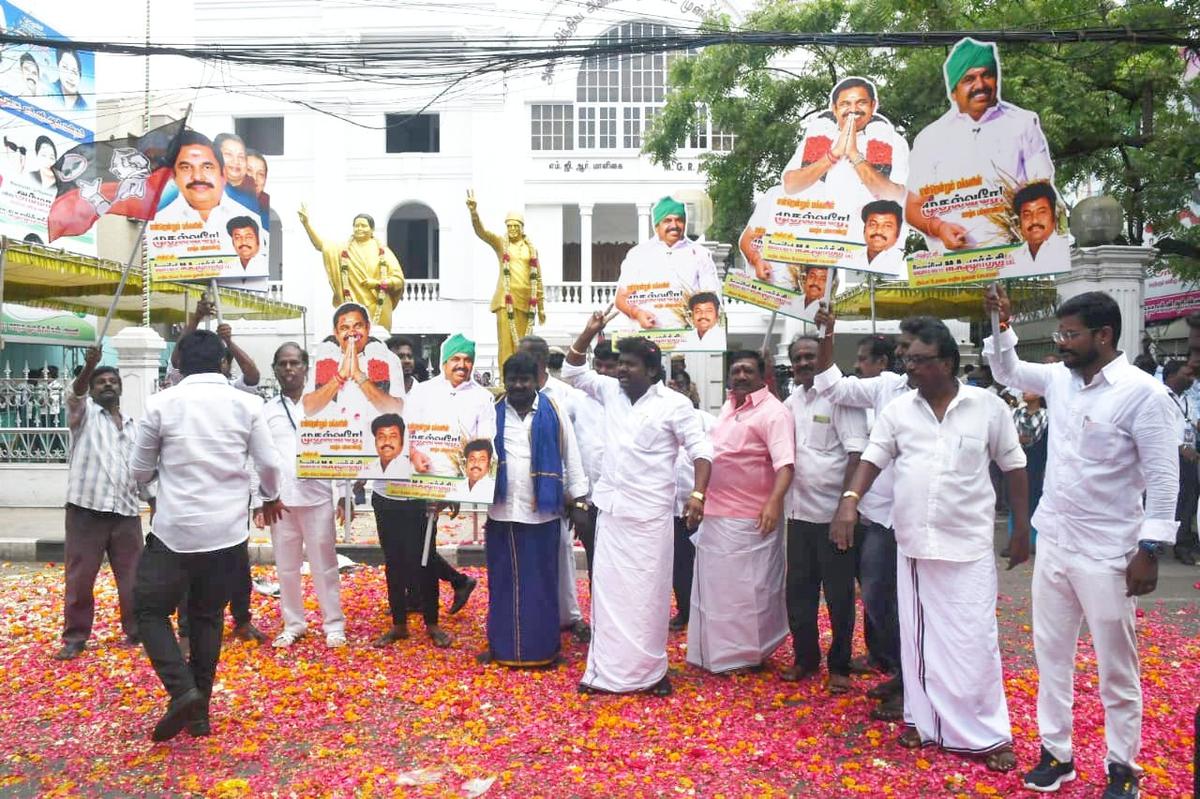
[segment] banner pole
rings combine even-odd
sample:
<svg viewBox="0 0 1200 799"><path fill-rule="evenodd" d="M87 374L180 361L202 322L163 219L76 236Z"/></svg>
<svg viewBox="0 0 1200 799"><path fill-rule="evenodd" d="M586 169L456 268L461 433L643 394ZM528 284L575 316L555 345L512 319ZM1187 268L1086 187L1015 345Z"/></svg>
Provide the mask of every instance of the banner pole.
<svg viewBox="0 0 1200 799"><path fill-rule="evenodd" d="M3 296L4 276L7 260L9 240L7 236L0 236L0 313L3 309ZM4 340L2 335L0 335L0 350L4 350Z"/></svg>
<svg viewBox="0 0 1200 799"><path fill-rule="evenodd" d="M998 309L990 312L990 318L993 337L998 337L1001 331L1000 328L999 312ZM992 293L997 295L998 291L999 281L993 283L989 290Z"/></svg>
<svg viewBox="0 0 1200 799"><path fill-rule="evenodd" d="M824 298L823 301L826 308L832 312L831 302L832 290L835 278L835 270L829 267L827 274ZM824 339L826 332L825 327L821 327L817 330L817 334L818 339Z"/></svg>
<svg viewBox="0 0 1200 799"><path fill-rule="evenodd" d="M130 255L122 271L121 277L105 317L97 334L97 346L102 346L102 342L114 313L127 281L134 257L140 250L145 231L149 220L142 220Z"/></svg>
<svg viewBox="0 0 1200 799"><path fill-rule="evenodd" d="M871 324L871 330L872 334L876 334L876 320L875 289L875 275L871 273L868 277L870 302Z"/></svg>
<svg viewBox="0 0 1200 799"><path fill-rule="evenodd" d="M764 335L761 347L761 351L765 354L767 351L773 331L773 328L778 315L778 311L771 311L771 314L767 329Z"/></svg>
<svg viewBox="0 0 1200 799"><path fill-rule="evenodd" d="M213 300L213 304L216 312L218 325L223 324L223 314L219 296L218 284L216 278L210 278L209 285Z"/></svg>
<svg viewBox="0 0 1200 799"><path fill-rule="evenodd" d="M437 513L436 510L430 513L428 517L421 563L422 568L426 567L429 561L431 546Z"/></svg>

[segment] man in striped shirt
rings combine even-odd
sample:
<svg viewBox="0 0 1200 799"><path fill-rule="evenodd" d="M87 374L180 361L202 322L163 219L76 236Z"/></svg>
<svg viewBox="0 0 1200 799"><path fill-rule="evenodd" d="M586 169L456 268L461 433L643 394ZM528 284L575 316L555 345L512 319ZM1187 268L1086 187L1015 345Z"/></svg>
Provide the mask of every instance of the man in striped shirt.
<svg viewBox="0 0 1200 799"><path fill-rule="evenodd" d="M118 588L121 622L127 644L137 644L138 635L133 603L134 574L143 543L137 487L129 467L137 421L120 413L122 382L114 366L97 366L102 354L98 347L88 348L83 369L74 382L66 400L71 438L67 499L65 511L65 580L63 645L52 657L66 661L81 655L92 630L94 611L94 585L103 557L107 554Z"/></svg>

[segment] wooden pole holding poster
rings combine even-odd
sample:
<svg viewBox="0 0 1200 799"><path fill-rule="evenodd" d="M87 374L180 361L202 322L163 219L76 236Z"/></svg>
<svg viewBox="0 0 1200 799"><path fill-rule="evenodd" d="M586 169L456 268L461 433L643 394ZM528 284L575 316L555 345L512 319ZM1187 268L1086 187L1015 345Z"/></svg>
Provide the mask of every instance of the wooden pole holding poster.
<svg viewBox="0 0 1200 799"><path fill-rule="evenodd" d="M762 341L760 350L765 356L769 345L771 336L773 332L773 328L778 315L778 311L772 311L768 325Z"/></svg>
<svg viewBox="0 0 1200 799"><path fill-rule="evenodd" d="M421 563L423 568L428 565L436 519L438 513L436 509L431 511L428 517Z"/></svg>
<svg viewBox="0 0 1200 799"><path fill-rule="evenodd" d="M823 304L826 309L831 309L831 302L833 285L835 281L835 269L829 267L826 274L826 283ZM825 337L826 331L824 327L819 327L817 331L817 337L822 340Z"/></svg>
<svg viewBox="0 0 1200 799"><path fill-rule="evenodd" d="M223 314L219 296L218 284L216 278L210 278L209 285L212 296L213 305L216 312L218 325L223 324Z"/></svg>
<svg viewBox="0 0 1200 799"><path fill-rule="evenodd" d="M97 346L102 346L102 340L106 333L123 291L134 259L141 248L148 220L143 220L139 226L135 242L129 257L125 264L112 301L97 333Z"/></svg>
<svg viewBox="0 0 1200 799"><path fill-rule="evenodd" d="M348 480L344 484L343 513L343 524L342 539L344 543L350 543L351 524L353 509L353 494L352 481Z"/></svg>

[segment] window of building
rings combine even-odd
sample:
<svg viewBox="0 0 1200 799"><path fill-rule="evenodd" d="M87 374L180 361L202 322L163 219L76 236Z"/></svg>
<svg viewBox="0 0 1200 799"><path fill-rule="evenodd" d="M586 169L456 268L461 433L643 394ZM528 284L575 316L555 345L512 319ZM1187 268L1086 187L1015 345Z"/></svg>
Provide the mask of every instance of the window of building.
<svg viewBox="0 0 1200 799"><path fill-rule="evenodd" d="M387 153L436 153L440 151L440 114L385 114L385 141Z"/></svg>
<svg viewBox="0 0 1200 799"><path fill-rule="evenodd" d="M255 150L265 155L284 155L284 119L281 115L273 117L241 117L234 120L235 133L243 140L247 148Z"/></svg>
<svg viewBox="0 0 1200 799"><path fill-rule="evenodd" d="M533 104L531 108L531 149L538 150L560 151L573 149L574 135L574 110L572 104Z"/></svg>

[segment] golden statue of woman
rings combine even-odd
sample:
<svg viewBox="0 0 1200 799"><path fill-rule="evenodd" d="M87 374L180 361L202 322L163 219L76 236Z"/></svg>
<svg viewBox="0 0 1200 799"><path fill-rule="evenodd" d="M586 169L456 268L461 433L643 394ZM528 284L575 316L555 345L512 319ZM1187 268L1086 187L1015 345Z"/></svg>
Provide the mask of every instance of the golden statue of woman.
<svg viewBox="0 0 1200 799"><path fill-rule="evenodd" d="M332 290L332 305L336 307L352 301L366 308L371 316L370 323L390 330L392 313L403 292L404 276L401 265L396 257L386 244L375 237L375 223L370 215L364 213L354 216L352 236L348 242L332 242L322 239L311 226L305 204L300 204L299 217L315 249L321 252L327 277Z"/></svg>
<svg viewBox="0 0 1200 799"><path fill-rule="evenodd" d="M532 332L534 313L539 324L545 324L544 291L536 249L524 235L524 219L519 213L509 212L506 217L506 238L484 229L478 215L473 191L468 190L466 201L476 235L491 246L498 258L500 271L490 310L496 315L499 350L498 367L502 369L505 362L515 351L519 340Z"/></svg>

